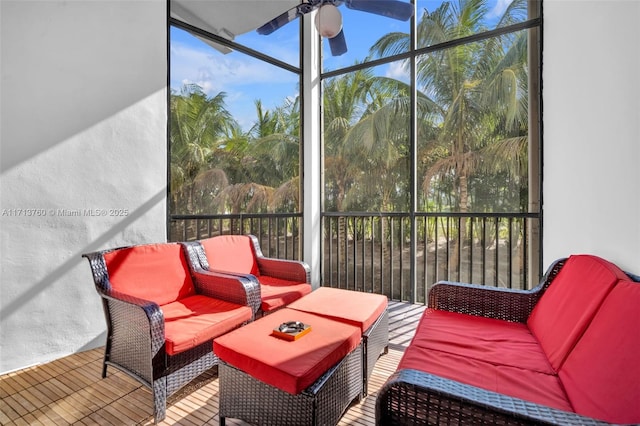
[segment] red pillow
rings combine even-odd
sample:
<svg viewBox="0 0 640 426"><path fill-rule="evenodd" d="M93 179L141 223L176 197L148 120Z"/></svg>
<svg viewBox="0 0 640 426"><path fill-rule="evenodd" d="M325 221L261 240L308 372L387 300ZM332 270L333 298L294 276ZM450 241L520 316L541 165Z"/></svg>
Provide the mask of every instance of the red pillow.
<svg viewBox="0 0 640 426"><path fill-rule="evenodd" d="M104 256L112 288L117 291L154 302L161 305L178 300L195 293L184 254L180 245L175 243L141 245L117 250L105 254Z"/></svg>

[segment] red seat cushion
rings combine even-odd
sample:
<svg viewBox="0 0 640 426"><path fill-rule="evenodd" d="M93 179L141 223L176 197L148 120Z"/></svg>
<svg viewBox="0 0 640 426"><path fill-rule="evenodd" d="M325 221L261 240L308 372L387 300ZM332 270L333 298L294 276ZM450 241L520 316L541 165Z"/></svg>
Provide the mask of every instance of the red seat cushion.
<svg viewBox="0 0 640 426"><path fill-rule="evenodd" d="M640 284L626 280L618 283L604 302L584 334L568 357L559 372L559 376L577 413L618 424L640 424Z"/></svg>
<svg viewBox="0 0 640 426"><path fill-rule="evenodd" d="M459 355L421 347L416 345L410 345L405 352L399 364L398 369L414 369L433 374L445 378L528 401L567 411L573 411L560 382L558 376L515 367L495 364Z"/></svg>
<svg viewBox="0 0 640 426"><path fill-rule="evenodd" d="M538 340L555 370L559 370L566 357L591 321L595 313L618 280L627 278L623 271L613 264L596 256L588 255L573 255L567 261L535 307L530 316L527 323L534 335Z"/></svg>
<svg viewBox="0 0 640 426"><path fill-rule="evenodd" d="M290 281L263 275L257 277L260 283L261 293L261 307L263 311L268 312L285 306L312 292L311 284L306 283L298 283L294 281Z"/></svg>
<svg viewBox="0 0 640 426"><path fill-rule="evenodd" d="M166 351L170 356L190 349L227 332L250 320L252 316L251 308L209 297L200 295L195 295L161 306L165 320L165 329Z"/></svg>
<svg viewBox="0 0 640 426"><path fill-rule="evenodd" d="M292 394L298 394L315 382L322 374L335 365L359 345L361 337L360 329L354 326L307 313L284 308L214 340L214 350L217 356L224 361L257 379ZM296 320L311 325L311 332L294 341L287 341L271 335L273 329L285 322Z"/></svg>
<svg viewBox="0 0 640 426"><path fill-rule="evenodd" d="M495 365L501 365L521 368L548 374L556 374L538 343L525 324L431 309L426 309L416 330L412 344L425 348L458 355L470 359L474 359Z"/></svg>
<svg viewBox="0 0 640 426"><path fill-rule="evenodd" d="M325 287L321 287L312 292L308 295L292 303L288 308L320 315L330 318L349 323L359 327L363 333L378 319L386 309L388 304L388 300L386 296L375 294Z"/></svg>
<svg viewBox="0 0 640 426"><path fill-rule="evenodd" d="M190 275L184 254L180 245L176 243L161 243L157 244L141 245L112 251L104 254L107 269L112 288L117 291L157 303L161 305L195 294L195 290Z"/></svg>
<svg viewBox="0 0 640 426"><path fill-rule="evenodd" d="M203 247L211 270L215 270L246 274L259 275L258 267L254 252L253 244L250 237L245 235L223 235L201 240L200 242Z"/></svg>

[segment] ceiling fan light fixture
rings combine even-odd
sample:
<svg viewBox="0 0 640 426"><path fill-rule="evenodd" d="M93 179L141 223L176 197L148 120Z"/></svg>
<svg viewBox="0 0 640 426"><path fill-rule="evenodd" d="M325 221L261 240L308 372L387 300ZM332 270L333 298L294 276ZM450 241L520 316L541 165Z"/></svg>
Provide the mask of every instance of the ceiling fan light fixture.
<svg viewBox="0 0 640 426"><path fill-rule="evenodd" d="M297 0L303 2L274 18L257 29L258 34L267 35L296 19L312 12L316 13L314 20L316 29L322 37L327 38L333 56L339 56L348 51L343 27L343 20L337 6L344 4L348 9L365 12L403 21L407 21L413 16L415 7L414 3L403 0Z"/></svg>
<svg viewBox="0 0 640 426"><path fill-rule="evenodd" d="M315 19L315 24L318 31L322 37L332 38L339 34L342 29L342 17L337 7L332 4L324 4L317 11Z"/></svg>

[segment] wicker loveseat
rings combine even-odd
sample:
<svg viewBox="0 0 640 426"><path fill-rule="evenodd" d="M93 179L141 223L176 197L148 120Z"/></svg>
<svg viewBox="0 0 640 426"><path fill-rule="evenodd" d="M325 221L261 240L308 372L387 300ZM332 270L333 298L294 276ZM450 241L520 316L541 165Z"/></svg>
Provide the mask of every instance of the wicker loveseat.
<svg viewBox="0 0 640 426"><path fill-rule="evenodd" d="M259 290L253 282L241 277L212 273L199 273L189 269L185 249L178 243L163 243L126 247L84 254L89 261L97 292L101 296L107 325L107 337L102 373L106 378L107 366L113 366L135 378L152 391L155 422L165 419L167 398L195 378L219 362L213 351L213 339L252 320L253 312L247 301L259 299Z"/></svg>
<svg viewBox="0 0 640 426"><path fill-rule="evenodd" d="M606 423L625 424L640 424L640 284L637 276L628 275L608 261L592 255L574 255L556 262L550 267L539 286L530 291L518 291L447 282L436 283L429 295L429 304L417 327L415 335L394 373L381 389L376 401L376 424L381 425L456 424L578 424L582 425Z"/></svg>
<svg viewBox="0 0 640 426"><path fill-rule="evenodd" d="M263 255L258 239L253 235L220 235L186 244L199 260L199 265L194 264L195 268L211 271L236 274L256 282L260 288L260 308L258 314L266 314L281 308L311 292L312 288L310 284L310 268L305 262L285 259L268 258Z"/></svg>

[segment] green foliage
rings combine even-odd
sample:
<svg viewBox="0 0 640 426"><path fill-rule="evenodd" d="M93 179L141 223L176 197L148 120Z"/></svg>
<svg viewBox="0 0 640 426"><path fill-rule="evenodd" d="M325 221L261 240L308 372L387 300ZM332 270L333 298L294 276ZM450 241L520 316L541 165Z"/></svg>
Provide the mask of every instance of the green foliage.
<svg viewBox="0 0 640 426"><path fill-rule="evenodd" d="M438 106L427 109L417 109L417 161L418 177L421 181L418 205L430 211L517 211L526 210L527 184L528 81L527 68L527 35L525 31L434 51L416 58L417 85L420 90L418 100L422 97L429 100L425 104ZM432 12L424 11L420 17L417 29L418 46L432 46L486 31L482 23L487 10L486 0L462 0L455 2L445 2ZM372 54L382 57L409 48L410 35L394 33L383 37L372 46ZM511 24L526 16L526 0L514 0L498 21L497 27Z"/></svg>
<svg viewBox="0 0 640 426"><path fill-rule="evenodd" d="M228 111L224 101L225 96L223 92L211 97L206 96L199 86L191 85L182 88L180 92L171 94L170 140L171 163L170 174L171 211L175 214L211 214L282 211L298 211L299 191L299 100L285 102L283 106L272 111L264 110L260 101L255 102L257 119L249 131L244 132Z"/></svg>
<svg viewBox="0 0 640 426"><path fill-rule="evenodd" d="M411 210L413 186L418 187L416 202L419 210L451 212L503 212L527 210L528 178L528 97L527 32L523 31L436 50L415 58L417 94L410 85L394 79L374 75L373 70L367 68L323 80L324 203L327 211L367 211L402 212ZM224 91L213 96L206 96L200 87L191 85L171 95L171 212L176 213L290 212L300 210L300 99L285 99L279 107L268 111L259 99L255 101L256 121L245 133L227 110ZM433 11L424 11L419 15L416 34L418 46L432 46L486 31L483 22L488 9L486 0L459 0L443 3ZM408 51L411 41L409 33L389 33L371 47L371 57L383 57ZM514 0L497 22L498 27L521 21L526 14L526 0ZM414 152L416 173L412 173ZM408 68L410 63L408 58L403 65Z"/></svg>

